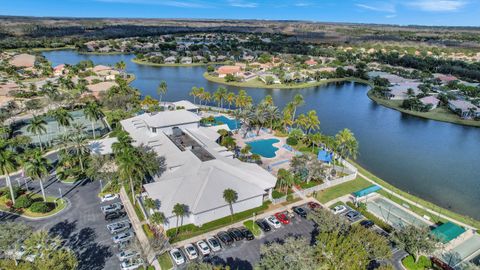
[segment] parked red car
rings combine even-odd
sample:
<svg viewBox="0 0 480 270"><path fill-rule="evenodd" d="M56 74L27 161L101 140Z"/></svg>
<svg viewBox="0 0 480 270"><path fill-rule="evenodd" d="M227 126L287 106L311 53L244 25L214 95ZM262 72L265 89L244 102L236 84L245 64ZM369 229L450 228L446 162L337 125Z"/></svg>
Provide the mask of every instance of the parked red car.
<svg viewBox="0 0 480 270"><path fill-rule="evenodd" d="M283 224L289 224L290 222L286 214L282 212L279 212L274 215L278 220L279 221Z"/></svg>
<svg viewBox="0 0 480 270"><path fill-rule="evenodd" d="M315 202L308 202L308 204L307 204L310 209L313 210L321 209L322 208L321 205Z"/></svg>

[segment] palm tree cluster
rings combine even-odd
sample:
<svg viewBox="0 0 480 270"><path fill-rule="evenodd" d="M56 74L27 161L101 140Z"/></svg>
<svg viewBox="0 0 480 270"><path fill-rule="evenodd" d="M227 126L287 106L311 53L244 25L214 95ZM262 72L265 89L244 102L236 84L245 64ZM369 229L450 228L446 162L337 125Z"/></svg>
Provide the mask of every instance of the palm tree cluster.
<svg viewBox="0 0 480 270"><path fill-rule="evenodd" d="M131 144L132 140L126 132L121 132L118 137L118 141L111 146L115 157L115 161L118 167L118 171L119 177L130 185L130 190L132 198L132 203L136 204L135 196L136 192L136 188L140 187L144 182L161 173L164 169L164 159L157 156L153 150L143 146L135 147Z"/></svg>

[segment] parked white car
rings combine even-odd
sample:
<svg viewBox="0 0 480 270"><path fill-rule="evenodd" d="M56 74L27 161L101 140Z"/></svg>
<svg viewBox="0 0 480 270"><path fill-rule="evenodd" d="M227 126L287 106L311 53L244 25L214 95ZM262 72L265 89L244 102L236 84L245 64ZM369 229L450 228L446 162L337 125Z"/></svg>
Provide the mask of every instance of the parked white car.
<svg viewBox="0 0 480 270"><path fill-rule="evenodd" d="M198 256L197 250L195 248L192 244L188 244L184 246L185 253L189 260L194 260L199 257Z"/></svg>
<svg viewBox="0 0 480 270"><path fill-rule="evenodd" d="M185 263L185 259L179 249L175 248L171 250L170 249L170 254L176 265L181 265Z"/></svg>
<svg viewBox="0 0 480 270"><path fill-rule="evenodd" d="M201 240L197 242L196 245L198 248L198 249L203 256L205 256L209 255L211 251L210 250L210 249L205 241Z"/></svg>
<svg viewBox="0 0 480 270"><path fill-rule="evenodd" d="M133 250L126 250L117 254L117 256L119 259L119 260L123 262L123 261L137 257L139 254L139 253Z"/></svg>
<svg viewBox="0 0 480 270"><path fill-rule="evenodd" d="M139 258L135 260L130 260L122 262L121 267L122 270L134 270L139 268L143 266L144 264L143 260L140 258Z"/></svg>
<svg viewBox="0 0 480 270"><path fill-rule="evenodd" d="M105 202L114 200L119 198L118 194L105 194L105 195L101 197L101 201L102 203Z"/></svg>
<svg viewBox="0 0 480 270"><path fill-rule="evenodd" d="M270 225L275 228L280 228L281 226L281 224L275 216L270 216L266 218L266 220L268 223Z"/></svg>
<svg viewBox="0 0 480 270"><path fill-rule="evenodd" d="M120 202L116 202L118 203L115 203L104 206L101 207L102 212L105 214L118 211L122 209L122 204Z"/></svg>
<svg viewBox="0 0 480 270"><path fill-rule="evenodd" d="M348 209L343 205L338 205L336 206L332 209L333 213L337 215L338 214L345 212Z"/></svg>
<svg viewBox="0 0 480 270"><path fill-rule="evenodd" d="M107 225L107 228L111 234L116 234L124 231L130 228L131 226L130 222L126 221L122 221L113 223Z"/></svg>
<svg viewBox="0 0 480 270"><path fill-rule="evenodd" d="M133 232L129 231L117 235L112 238L113 242L117 244L117 243L121 243L130 240L133 236Z"/></svg>
<svg viewBox="0 0 480 270"><path fill-rule="evenodd" d="M210 237L206 239L206 240L209 246L213 252L217 252L221 250L221 246L219 240L214 237Z"/></svg>

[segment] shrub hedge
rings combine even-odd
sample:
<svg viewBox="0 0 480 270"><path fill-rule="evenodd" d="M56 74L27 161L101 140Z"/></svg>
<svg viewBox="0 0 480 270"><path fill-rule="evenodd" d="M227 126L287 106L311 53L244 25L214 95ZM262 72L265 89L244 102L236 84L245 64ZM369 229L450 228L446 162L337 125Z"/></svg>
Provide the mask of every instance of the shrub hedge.
<svg viewBox="0 0 480 270"><path fill-rule="evenodd" d="M35 213L46 213L52 210L49 204L45 202L41 201L36 201L38 202L34 202L29 208L29 210Z"/></svg>
<svg viewBox="0 0 480 270"><path fill-rule="evenodd" d="M298 144L298 140L296 138L292 137L288 137L286 141L287 144L291 146L296 146Z"/></svg>
<svg viewBox="0 0 480 270"><path fill-rule="evenodd" d="M31 206L33 202L31 198L27 195L23 195L19 197L18 197L15 202L14 207L17 208L27 208Z"/></svg>

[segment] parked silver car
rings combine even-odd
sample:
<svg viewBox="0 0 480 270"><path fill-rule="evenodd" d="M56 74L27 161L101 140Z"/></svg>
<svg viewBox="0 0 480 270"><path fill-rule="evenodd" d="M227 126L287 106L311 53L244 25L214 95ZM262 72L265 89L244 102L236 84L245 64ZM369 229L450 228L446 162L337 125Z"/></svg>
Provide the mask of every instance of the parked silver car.
<svg viewBox="0 0 480 270"><path fill-rule="evenodd" d="M109 213L118 211L122 209L123 205L119 202L117 203L115 203L104 206L101 207L101 209L104 214L108 214Z"/></svg>
<svg viewBox="0 0 480 270"><path fill-rule="evenodd" d="M116 234L124 231L130 228L131 226L130 222L128 221L120 221L118 222L112 223L107 225L107 228L111 234Z"/></svg>
<svg viewBox="0 0 480 270"><path fill-rule="evenodd" d="M113 242L117 244L120 243L130 240L133 236L133 232L131 231L126 231L128 232L121 233L113 237L112 238Z"/></svg>

